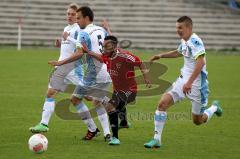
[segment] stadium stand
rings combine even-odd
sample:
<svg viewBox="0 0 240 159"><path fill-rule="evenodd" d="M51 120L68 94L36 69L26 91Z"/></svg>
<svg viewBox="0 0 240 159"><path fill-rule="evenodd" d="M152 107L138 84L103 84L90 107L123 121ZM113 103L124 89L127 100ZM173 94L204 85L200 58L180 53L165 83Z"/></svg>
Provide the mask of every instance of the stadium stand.
<svg viewBox="0 0 240 159"><path fill-rule="evenodd" d="M139 48L153 49L164 48L176 48L178 44L177 36L175 32L175 22L178 17L185 15L192 17L194 24L194 31L204 40L207 49L240 49L240 12L229 9L227 4L222 4L223 0L203 0L199 2L198 0L112 0L96 0L86 1L80 0L76 1L62 0L0 0L0 45L14 45L17 43L18 25L18 18L22 17L23 26L22 29L22 45L45 46L53 46L54 40L60 37L64 26L67 25L64 18L66 6L71 2L76 2L80 5L89 5L95 11L96 23L99 25L104 18L108 19L113 32L121 40L126 39L132 41L132 48Z"/></svg>

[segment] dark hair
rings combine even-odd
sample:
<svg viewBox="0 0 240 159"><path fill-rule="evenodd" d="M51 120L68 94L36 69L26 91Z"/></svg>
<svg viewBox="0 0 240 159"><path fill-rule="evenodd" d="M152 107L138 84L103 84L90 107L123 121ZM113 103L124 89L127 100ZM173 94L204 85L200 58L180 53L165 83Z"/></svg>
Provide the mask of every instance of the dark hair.
<svg viewBox="0 0 240 159"><path fill-rule="evenodd" d="M193 25L192 19L190 17L186 16L184 16L180 17L177 21L179 23L184 23L188 26L192 27Z"/></svg>
<svg viewBox="0 0 240 159"><path fill-rule="evenodd" d="M77 11L79 7L76 3L71 3L68 8L72 9L76 11Z"/></svg>
<svg viewBox="0 0 240 159"><path fill-rule="evenodd" d="M110 40L115 44L119 43L118 42L118 41L117 37L110 35L108 36L107 36L103 39L106 40Z"/></svg>
<svg viewBox="0 0 240 159"><path fill-rule="evenodd" d="M77 11L77 12L81 12L84 18L88 16L90 21L92 22L94 19L94 14L92 10L90 10L92 9L87 6L82 6L84 7L80 7Z"/></svg>

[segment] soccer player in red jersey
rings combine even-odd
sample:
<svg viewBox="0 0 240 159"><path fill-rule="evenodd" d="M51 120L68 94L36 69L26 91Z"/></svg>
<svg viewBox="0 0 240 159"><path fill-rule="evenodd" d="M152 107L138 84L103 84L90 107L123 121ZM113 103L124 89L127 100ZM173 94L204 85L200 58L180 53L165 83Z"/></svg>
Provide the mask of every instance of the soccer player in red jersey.
<svg viewBox="0 0 240 159"><path fill-rule="evenodd" d="M137 83L135 79L135 73L134 68L138 66L141 71L147 87L149 88L151 87L151 83L147 75L147 70L145 66L140 59L140 58L134 55L129 52L118 47L118 39L114 36L107 36L104 40L104 53L103 57L96 54L92 52L87 51L88 53L96 58L102 62L108 62L109 73L111 77L113 85L114 91L110 100L106 105L106 108L108 112L111 127L113 135L109 145L119 145L120 141L118 138L118 110L123 108L129 103L135 101L137 93Z"/></svg>

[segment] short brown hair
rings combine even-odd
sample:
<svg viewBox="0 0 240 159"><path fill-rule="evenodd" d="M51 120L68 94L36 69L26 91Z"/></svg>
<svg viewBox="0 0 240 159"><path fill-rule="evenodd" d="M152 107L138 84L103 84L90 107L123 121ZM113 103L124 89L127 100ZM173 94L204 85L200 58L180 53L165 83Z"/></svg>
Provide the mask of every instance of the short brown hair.
<svg viewBox="0 0 240 159"><path fill-rule="evenodd" d="M186 25L187 26L192 27L193 25L192 19L190 17L186 16L184 16L180 17L177 21L179 23L185 23Z"/></svg>
<svg viewBox="0 0 240 159"><path fill-rule="evenodd" d="M71 3L68 8L73 9L75 11L77 11L79 7L76 3Z"/></svg>
<svg viewBox="0 0 240 159"><path fill-rule="evenodd" d="M84 6L80 7L77 11L77 12L81 12L84 18L88 16L90 21L92 22L94 19L94 14L91 8L87 6Z"/></svg>

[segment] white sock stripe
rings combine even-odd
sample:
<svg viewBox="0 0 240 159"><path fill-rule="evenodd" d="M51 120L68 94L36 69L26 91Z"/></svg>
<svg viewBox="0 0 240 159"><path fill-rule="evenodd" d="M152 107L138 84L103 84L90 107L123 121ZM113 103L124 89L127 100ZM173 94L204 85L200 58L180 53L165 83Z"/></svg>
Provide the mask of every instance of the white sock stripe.
<svg viewBox="0 0 240 159"><path fill-rule="evenodd" d="M203 112L209 117L210 115L211 117L212 112L211 114L211 110L210 112L208 109Z"/></svg>

